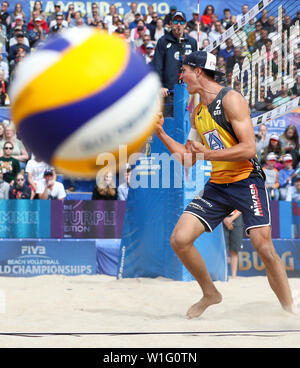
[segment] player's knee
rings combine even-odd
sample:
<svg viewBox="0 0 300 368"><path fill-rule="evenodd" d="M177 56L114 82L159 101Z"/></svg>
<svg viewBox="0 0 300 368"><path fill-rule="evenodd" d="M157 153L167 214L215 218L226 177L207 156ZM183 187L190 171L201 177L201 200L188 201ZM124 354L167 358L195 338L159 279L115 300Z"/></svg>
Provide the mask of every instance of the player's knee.
<svg viewBox="0 0 300 368"><path fill-rule="evenodd" d="M176 253L184 251L189 247L191 243L190 242L186 235L186 232L179 230L175 230L172 235L171 240L171 244L172 248L174 251Z"/></svg>
<svg viewBox="0 0 300 368"><path fill-rule="evenodd" d="M272 244L268 243L263 243L257 247L256 246L256 250L263 263L266 265L275 261L276 260L278 260L278 256Z"/></svg>

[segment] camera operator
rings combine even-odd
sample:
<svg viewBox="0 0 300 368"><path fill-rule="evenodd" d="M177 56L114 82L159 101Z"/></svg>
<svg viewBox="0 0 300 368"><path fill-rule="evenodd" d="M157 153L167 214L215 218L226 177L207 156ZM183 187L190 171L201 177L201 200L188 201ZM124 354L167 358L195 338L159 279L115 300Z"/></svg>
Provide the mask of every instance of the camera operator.
<svg viewBox="0 0 300 368"><path fill-rule="evenodd" d="M175 84L179 82L179 78L181 73L182 63L182 58L187 55L197 50L197 42L195 39L184 33L184 29L186 25L186 17L184 13L180 11L178 11L173 14L171 22L171 31L163 36L158 40L153 59L152 64L154 68L160 77L162 85L161 92L164 99L165 106L164 111L164 117L173 116L173 111L174 95L170 91L174 90Z"/></svg>

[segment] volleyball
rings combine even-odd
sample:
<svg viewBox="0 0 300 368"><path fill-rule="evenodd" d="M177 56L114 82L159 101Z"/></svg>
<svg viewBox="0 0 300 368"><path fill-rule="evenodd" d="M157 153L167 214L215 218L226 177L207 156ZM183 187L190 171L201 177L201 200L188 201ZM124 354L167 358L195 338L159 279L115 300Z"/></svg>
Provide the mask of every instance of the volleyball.
<svg viewBox="0 0 300 368"><path fill-rule="evenodd" d="M126 145L128 155L139 151L154 128L157 114L161 108L159 93L161 85L157 74L147 65L142 57L130 49L129 45L120 37L86 27L87 28L72 28L48 40L28 56L24 60L17 68L10 92L12 107L12 117L19 135L27 148L42 160L52 165L61 172L71 177L95 177L99 169L96 158L101 154L112 154L118 159L120 145Z"/></svg>

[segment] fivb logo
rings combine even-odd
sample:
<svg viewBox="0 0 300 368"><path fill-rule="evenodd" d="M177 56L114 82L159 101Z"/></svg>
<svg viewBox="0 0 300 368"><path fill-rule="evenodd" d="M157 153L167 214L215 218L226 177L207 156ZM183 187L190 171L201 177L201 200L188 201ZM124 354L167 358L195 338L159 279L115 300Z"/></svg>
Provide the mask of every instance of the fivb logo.
<svg viewBox="0 0 300 368"><path fill-rule="evenodd" d="M25 245L21 247L21 252L22 256L45 256L46 254L46 248L43 246L29 246Z"/></svg>

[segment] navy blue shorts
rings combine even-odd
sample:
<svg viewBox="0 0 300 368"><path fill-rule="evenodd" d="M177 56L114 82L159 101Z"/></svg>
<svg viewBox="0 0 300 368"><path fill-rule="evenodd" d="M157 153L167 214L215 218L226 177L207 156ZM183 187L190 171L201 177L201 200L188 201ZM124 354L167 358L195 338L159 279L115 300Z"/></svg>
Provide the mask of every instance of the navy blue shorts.
<svg viewBox="0 0 300 368"><path fill-rule="evenodd" d="M226 184L217 184L209 182L205 185L204 190L202 195L197 195L189 204L184 211L195 215L203 224L209 233L227 216L234 210L240 210L242 213L247 235L251 228L271 225L271 220L268 196L263 179L259 177L252 177L234 183Z"/></svg>

